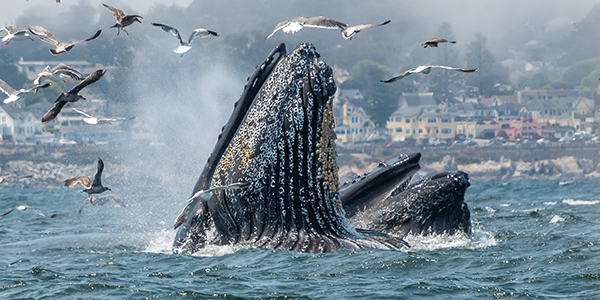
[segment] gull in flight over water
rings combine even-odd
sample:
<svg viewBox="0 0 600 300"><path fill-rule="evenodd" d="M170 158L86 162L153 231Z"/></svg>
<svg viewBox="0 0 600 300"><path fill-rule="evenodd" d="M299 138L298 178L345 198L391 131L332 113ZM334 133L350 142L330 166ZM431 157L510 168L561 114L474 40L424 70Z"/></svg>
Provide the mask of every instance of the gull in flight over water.
<svg viewBox="0 0 600 300"><path fill-rule="evenodd" d="M327 18L322 16L314 17L307 18L303 17L299 17L284 21L277 24L273 32L266 37L265 40L269 38L273 35L280 29L285 32L290 34L294 34L300 30L304 27L311 27L331 29L345 29L348 25L344 23Z"/></svg>
<svg viewBox="0 0 600 300"><path fill-rule="evenodd" d="M67 92L65 93L63 92L55 101L54 105L42 118L42 123L47 123L53 120L60 112L65 105L69 102L76 102L81 99L85 100L86 98L78 94L82 89L91 84L97 81L103 77L106 71L101 69L96 71L88 76L82 81Z"/></svg>
<svg viewBox="0 0 600 300"><path fill-rule="evenodd" d="M430 39L421 44L424 48L431 47L438 47L438 44L441 43L456 43L456 41L449 41L445 39L441 38L432 38L434 39Z"/></svg>
<svg viewBox="0 0 600 300"><path fill-rule="evenodd" d="M188 220L189 217L194 213L193 209L199 201L208 201L212 197L212 193L221 190L231 190L242 189L248 187L251 183L243 182L239 182L228 185L215 187L205 190L201 190L194 194L191 198L187 200L188 203L177 217L174 224L174 229L176 229Z"/></svg>
<svg viewBox="0 0 600 300"><path fill-rule="evenodd" d="M121 30L123 30L128 36L128 33L124 28L131 25L135 22L143 23L138 19L143 19L143 17L139 15L125 15L123 11L105 4L102 5L111 11L112 11L116 19L116 24L115 24L109 28L117 28L118 30L117 34L118 36Z"/></svg>
<svg viewBox="0 0 600 300"><path fill-rule="evenodd" d="M427 65L423 65L416 68L410 69L405 71L398 75L386 80L379 80L382 82L388 83L398 81L407 76L411 74L423 73L424 74L429 74L433 68L449 70L462 72L469 73L475 72L479 69L467 69L442 66Z"/></svg>
<svg viewBox="0 0 600 300"><path fill-rule="evenodd" d="M135 117L126 118L124 117L117 117L113 118L99 117L85 111L69 105L70 109L71 108L75 111L87 117L83 119L84 122L88 124L93 125L107 123L112 125L112 122L126 120L134 119Z"/></svg>
<svg viewBox="0 0 600 300"><path fill-rule="evenodd" d="M29 209L34 211L40 215L44 217L48 217L53 218L57 215L55 214L53 214L48 216L44 214L39 210L35 208L28 205L23 204L18 206L17 206L4 213L1 216L0 214L0 218L2 218L10 213L15 210L25 210Z"/></svg>
<svg viewBox="0 0 600 300"><path fill-rule="evenodd" d="M388 20L380 24L369 24L357 25L349 27L345 29L340 28L342 35L345 39L347 39L351 40L354 35L359 32L366 29L369 29L385 25L391 22L391 20Z"/></svg>
<svg viewBox="0 0 600 300"><path fill-rule="evenodd" d="M176 28L171 26L158 23L150 23L153 25L161 28L165 31L170 33L177 37L180 43L179 47L173 50L175 53L180 54L181 57L188 51L192 48L191 43L194 37L199 36L203 38L210 36L218 36L218 33L213 31L202 28L195 29L189 37L187 43L182 39L179 32Z"/></svg>
<svg viewBox="0 0 600 300"><path fill-rule="evenodd" d="M12 41L20 41L28 39L34 40L30 37L27 29L17 30L16 25L11 25L13 26L9 26L0 28L0 34L2 31L6 31L7 33L6 35L2 37L2 42L4 46L6 46Z"/></svg>
<svg viewBox="0 0 600 300"><path fill-rule="evenodd" d="M39 26L32 26L28 28L31 33L41 39L41 40L54 46L56 48L48 50L54 55L58 55L65 52L70 51L75 45L83 43L92 40L96 38L101 34L101 30L99 30L91 37L87 39L71 42L61 42L56 40L52 38L53 34L43 27Z"/></svg>
<svg viewBox="0 0 600 300"><path fill-rule="evenodd" d="M82 191L88 193L90 197L89 200L91 204L93 200L93 194L99 194L111 189L103 186L101 180L102 173L104 168L104 164L102 160L98 157L97 170L93 182L92 182L90 178L86 176L75 177L67 179L63 181L64 185L70 187L75 185L80 182L84 188L87 188Z"/></svg>
<svg viewBox="0 0 600 300"><path fill-rule="evenodd" d="M37 89L41 88L45 88L51 85L49 84L51 83L46 83L42 85L37 85L32 88L28 89L21 89L17 90L13 88L7 83L4 81L0 79L0 91L4 92L8 97L2 101L6 104L11 103L16 101L20 98L22 94L26 94L33 90L37 91Z"/></svg>

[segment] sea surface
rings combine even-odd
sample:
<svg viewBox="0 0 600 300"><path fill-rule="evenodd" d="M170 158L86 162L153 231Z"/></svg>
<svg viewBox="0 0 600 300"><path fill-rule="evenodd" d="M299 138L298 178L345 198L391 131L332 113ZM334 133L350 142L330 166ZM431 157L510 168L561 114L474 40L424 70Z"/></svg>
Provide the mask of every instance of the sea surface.
<svg viewBox="0 0 600 300"><path fill-rule="evenodd" d="M408 237L412 248L406 252L366 249L355 251L344 250L325 254L309 254L263 249L236 249L232 247L211 247L195 255L173 255L170 248L175 232L172 228L173 220L183 207L192 187L184 191L159 187L139 188L111 186L122 198L127 207L110 202L102 206L87 205L78 213L87 195L79 192L80 188L28 189L0 188L0 213L20 204L29 204L48 214L56 214L55 218L45 218L30 210L13 212L0 220L0 299L376 299L600 299L600 179L596 178L546 180L505 180L473 181L466 195L474 227L473 236Z"/></svg>

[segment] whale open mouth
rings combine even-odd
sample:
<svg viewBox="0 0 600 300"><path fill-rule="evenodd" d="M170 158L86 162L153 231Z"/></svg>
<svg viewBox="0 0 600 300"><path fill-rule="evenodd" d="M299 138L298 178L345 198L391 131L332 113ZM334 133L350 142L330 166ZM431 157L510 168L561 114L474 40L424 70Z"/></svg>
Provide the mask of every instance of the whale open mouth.
<svg viewBox="0 0 600 300"><path fill-rule="evenodd" d="M402 155L383 163L371 172L352 182L338 186L338 171L332 103L336 89L331 68L324 62L311 44L299 44L290 54L286 54L285 46L281 43L253 73L221 134L197 182L192 195L203 195L202 201L190 201L180 216L175 226L180 226L173 244L175 253L193 253L207 245L235 245L279 249L313 253L334 251L341 248L356 249L366 247L385 249L399 249L407 245L401 238L419 216L432 215L428 208L437 210L438 206L428 206L428 193L443 201L436 193L444 191L444 184L437 185L438 191L424 189L427 185L408 185L412 177L419 168L420 153ZM402 217L409 203L398 199L405 196L424 202L409 205L424 208L407 217ZM444 183L444 175L430 181ZM463 191L454 197L462 202ZM389 206L399 214L390 213ZM245 187L232 189L237 184Z"/></svg>

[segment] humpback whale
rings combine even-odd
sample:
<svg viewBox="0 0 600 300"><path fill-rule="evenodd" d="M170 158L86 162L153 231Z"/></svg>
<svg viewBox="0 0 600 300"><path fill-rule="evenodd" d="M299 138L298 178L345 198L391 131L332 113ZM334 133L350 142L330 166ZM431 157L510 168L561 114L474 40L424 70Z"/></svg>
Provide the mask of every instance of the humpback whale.
<svg viewBox="0 0 600 300"><path fill-rule="evenodd" d="M216 144L191 194L241 182L248 183L244 189L214 189L209 199L190 204L188 217L180 224L172 246L175 253L193 253L207 245L234 245L277 249L313 253L328 252L343 248L349 249L370 248L398 250L408 245L394 231L402 227L380 230L382 218L374 218L368 214L388 207L401 198L413 196L416 201L430 201L425 193L419 198L424 183L409 185L412 176L419 168L420 154L403 155L381 164L378 168L351 183L338 186L337 159L332 102L336 89L331 68L322 60L313 45L301 43L288 55L284 44L279 44L249 78L229 120L223 128ZM348 221L364 222L363 216L371 218L358 229ZM426 205L417 205L423 208L410 210L416 214L426 214ZM404 223L412 226L410 214Z"/></svg>

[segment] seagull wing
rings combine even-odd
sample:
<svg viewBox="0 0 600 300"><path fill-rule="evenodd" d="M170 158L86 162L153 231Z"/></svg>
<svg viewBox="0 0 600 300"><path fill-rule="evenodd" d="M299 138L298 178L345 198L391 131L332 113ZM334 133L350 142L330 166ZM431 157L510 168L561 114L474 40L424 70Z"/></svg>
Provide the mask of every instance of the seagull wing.
<svg viewBox="0 0 600 300"><path fill-rule="evenodd" d="M184 223L186 222L189 217L193 212L192 210L194 209L199 201L208 201L212 196L212 192L220 190L235 189L240 189L245 188L250 185L250 183L244 182L239 182L228 185L215 187L206 190L202 190L196 193L189 199L188 198L188 203L177 217L174 224L174 229L176 229Z"/></svg>
<svg viewBox="0 0 600 300"><path fill-rule="evenodd" d="M122 10L115 8L105 4L102 5L111 11L112 11L114 16L115 16L117 23L120 23L121 21L125 16L125 15Z"/></svg>
<svg viewBox="0 0 600 300"><path fill-rule="evenodd" d="M62 43L52 38L53 35L48 31L44 28L40 26L32 26L28 28L30 32L41 40L54 46L57 47Z"/></svg>
<svg viewBox="0 0 600 300"><path fill-rule="evenodd" d="M86 188L91 188L92 184L92 183L89 177L85 176L79 176L81 177L76 177L67 179L61 182L64 183L64 186L69 187L76 185L77 183L81 183L82 186Z"/></svg>
<svg viewBox="0 0 600 300"><path fill-rule="evenodd" d="M45 113L41 120L43 124L45 124L55 119L67 102L65 101L60 101L57 99L54 104L54 105L49 111Z"/></svg>
<svg viewBox="0 0 600 300"><path fill-rule="evenodd" d="M58 65L49 70L50 73L55 74L66 76L67 76L74 80L83 80L85 77L78 71L73 68L68 66L62 63Z"/></svg>
<svg viewBox="0 0 600 300"><path fill-rule="evenodd" d="M41 36L52 37L53 37L53 34L49 31L43 27L35 25L33 26L28 27L28 30L33 34L39 37Z"/></svg>
<svg viewBox="0 0 600 300"><path fill-rule="evenodd" d="M391 20L388 20L380 24L367 24L357 25L350 27L347 28L347 30L352 29L356 32L358 32L362 30L369 29L385 25L391 22Z"/></svg>
<svg viewBox="0 0 600 300"><path fill-rule="evenodd" d="M93 36L87 39L77 41L69 43L66 44L69 45L65 47L67 47L72 46L78 44L79 44L92 40L96 38L101 34L102 30L98 30Z"/></svg>
<svg viewBox="0 0 600 300"><path fill-rule="evenodd" d="M1 218L9 214L16 209L14 208L12 209L11 209L7 211L1 215L0 214L0 218Z"/></svg>
<svg viewBox="0 0 600 300"><path fill-rule="evenodd" d="M44 217L48 217L39 210L35 208L28 205L23 204L16 207L14 208L20 210L24 210L29 209L34 211L40 215Z"/></svg>
<svg viewBox="0 0 600 300"><path fill-rule="evenodd" d="M377 27L385 25L391 22L391 20L388 20L380 24L365 24L352 26L345 29L342 29L342 34L345 39L350 39L354 36L353 35L363 30Z"/></svg>
<svg viewBox="0 0 600 300"><path fill-rule="evenodd" d="M320 16L316 17L306 18L302 24L303 26L310 27L326 28L331 29L343 29L347 27L348 25L344 23L327 18L322 16Z"/></svg>
<svg viewBox="0 0 600 300"><path fill-rule="evenodd" d="M68 107L70 107L75 111L89 118L96 118L95 116L90 113L87 112L71 106Z"/></svg>
<svg viewBox="0 0 600 300"><path fill-rule="evenodd" d="M31 88L27 90L26 89L26 94L27 93L33 90L34 90L36 94L38 90L39 89L46 88L50 86L51 85L48 81L48 83L46 83L42 85L40 85L38 84Z"/></svg>
<svg viewBox="0 0 600 300"><path fill-rule="evenodd" d="M432 68L436 68L448 70L463 72L468 73L476 72L478 70L477 68L473 69L467 69L459 68L444 66L429 66Z"/></svg>
<svg viewBox="0 0 600 300"><path fill-rule="evenodd" d="M97 81L103 77L106 72L106 70L99 69L89 75L82 81L77 85L67 92L67 93L72 94L78 94L82 89L91 84Z"/></svg>
<svg viewBox="0 0 600 300"><path fill-rule="evenodd" d="M389 83L393 82L398 81L407 76L414 73L419 73L415 71L417 70L415 69L410 69L403 72L398 75L386 80L381 80L381 82Z"/></svg>
<svg viewBox="0 0 600 300"><path fill-rule="evenodd" d="M182 39L178 30L174 27L168 25L157 23L150 23L153 25L159 27L163 30L169 33L170 33L176 37L177 37L181 45L184 45L184 43Z"/></svg>
<svg viewBox="0 0 600 300"><path fill-rule="evenodd" d="M17 94L17 91L4 81L0 79L0 90L9 96Z"/></svg>
<svg viewBox="0 0 600 300"><path fill-rule="evenodd" d="M198 28L193 31L188 40L188 45L192 41L194 37L199 36L203 38L207 37L211 35L216 36L218 36L218 33L213 31L202 28Z"/></svg>
<svg viewBox="0 0 600 300"><path fill-rule="evenodd" d="M99 158L98 157L98 162L97 171L95 175L94 180L92 184L92 186L102 186L101 180L102 172L103 174L104 165L103 161Z"/></svg>
<svg viewBox="0 0 600 300"><path fill-rule="evenodd" d="M269 34L266 38L265 36L265 40L269 38L274 35L277 31L295 21L301 18L294 18L294 19L283 21L277 24L271 34Z"/></svg>

